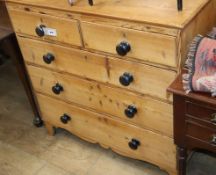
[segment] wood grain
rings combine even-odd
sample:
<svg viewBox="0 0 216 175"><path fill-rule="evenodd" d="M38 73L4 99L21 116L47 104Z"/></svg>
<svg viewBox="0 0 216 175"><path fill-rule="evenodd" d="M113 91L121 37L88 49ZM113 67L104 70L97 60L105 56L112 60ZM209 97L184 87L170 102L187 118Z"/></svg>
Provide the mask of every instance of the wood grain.
<svg viewBox="0 0 216 175"><path fill-rule="evenodd" d="M216 23L215 17L216 0L197 0L195 4L193 0L184 1L184 10L178 13L175 0L157 0L153 1L147 0L108 0L95 0L94 6L89 6L86 0L78 0L74 6L70 6L67 0L63 1L55 0L50 1L40 0L8 0L7 4L19 41L33 86L38 98L38 103L49 134L54 134L53 127L61 127L90 142L97 143L106 148L110 148L123 155L157 164L172 175L176 175L176 149L173 142L172 96L166 92L168 85L172 82L185 59L187 48L193 37L199 33L204 34ZM43 23L48 27L57 29L58 37L48 37L40 38L35 35L35 27ZM132 50L126 57L121 57L116 54L116 46L122 41L130 42ZM133 74L134 80L128 87L123 87L119 82L119 77L125 73ZM138 112L133 119L125 118L124 110L130 105L137 106ZM133 138L140 140L142 145L135 151L129 149L128 142ZM58 95L53 95L52 88L56 83L62 84L64 91ZM55 60L49 65L43 62L43 55L51 53L55 56ZM62 124L59 117L66 113L73 119L67 124ZM177 128L181 129L178 122L174 122ZM184 108L181 102L179 110ZM25 26L28 21L28 27ZM185 138L181 136L180 140Z"/></svg>
<svg viewBox="0 0 216 175"><path fill-rule="evenodd" d="M48 28L56 29L57 33L57 36L45 36L40 39L45 40L51 40L78 46L82 45L81 41L81 37L79 31L78 24L76 20L70 20L62 19L45 15L41 14L36 14L32 13L31 16L29 13L13 10L15 11L10 11L10 15L13 25L14 28L17 33L21 33L32 36L40 38L36 35L35 31L36 27L41 26L39 25L44 25ZM28 21L28 27L26 27L26 21Z"/></svg>
<svg viewBox="0 0 216 175"><path fill-rule="evenodd" d="M144 60L150 62L161 64L173 67L176 67L178 62L177 59L177 38L169 36L143 32L121 28L104 25L100 25L95 23L82 22L81 25L85 47L89 49L99 50L117 55L116 50L116 46L123 41L129 43L131 47L131 51L126 56L131 57L138 59Z"/></svg>
<svg viewBox="0 0 216 175"><path fill-rule="evenodd" d="M42 115L45 122L52 123L54 126L64 128L78 136L82 138L86 138L89 142L90 140L94 143L99 143L105 145L110 148L117 152L126 156L142 160L147 160L152 163L155 163L161 167L169 172L176 172L176 166L175 161L176 153L176 149L173 143L173 140L167 137L156 134L150 131L139 128L110 118L104 115L102 115L82 109L54 99L44 96L40 94L37 94L37 98L39 102ZM136 150L131 150L128 146L128 142L133 138L139 139L141 143L140 147ZM71 121L67 124L61 124L59 117L64 114L71 116Z"/></svg>
<svg viewBox="0 0 216 175"><path fill-rule="evenodd" d="M184 8L182 12L178 12L177 7L176 0L153 0L155 1L147 0L126 0L128 1L123 0L119 1L113 0L95 0L95 6L89 6L88 2L84 0L78 0L74 6L70 6L67 0L62 1L56 0L49 1L45 0L36 1L34 0L8 0L8 2L13 2L31 5L44 7L46 8L59 9L76 13L100 16L117 19L121 19L131 21L141 22L173 27L178 28L183 28L187 23L193 19L207 3L212 0L196 0L196 3L194 3L194 0L190 0L184 1Z"/></svg>
<svg viewBox="0 0 216 175"><path fill-rule="evenodd" d="M70 73L87 78L114 85L119 87L157 97L162 99L171 101L172 97L166 92L166 88L171 84L176 75L176 72L167 70L130 61L128 61L112 57L101 55L79 50L42 42L24 38L18 37L19 41L22 51L24 58L27 62L39 65L57 71ZM123 86L119 83L119 77L126 72L131 73L134 77L134 81L131 85L127 87ZM55 56L55 60L49 65L43 62L43 54L51 53Z"/></svg>
<svg viewBox="0 0 216 175"><path fill-rule="evenodd" d="M133 93L130 93L121 89L113 88L103 85L99 83L86 80L78 78L74 76L69 76L45 70L31 66L27 66L32 83L35 90L42 93L52 96L59 99L71 102L91 108L97 111L104 112L110 115L112 115L125 121L136 124L136 125L153 130L166 135L172 137L173 130L172 121L172 105L151 98L146 96L140 96ZM124 112L130 104L137 108L138 112L133 119L127 118ZM52 92L52 88L57 82L63 86L64 90L60 95L56 95ZM154 107L157 106L157 108Z"/></svg>
<svg viewBox="0 0 216 175"><path fill-rule="evenodd" d="M44 14L57 17L69 19L74 19L87 22L91 22L99 24L105 24L111 26L122 27L135 30L149 32L163 34L171 36L178 36L178 34L180 30L176 28L170 28L163 26L146 23L132 21L128 21L120 19L106 18L107 17L98 16L94 16L86 14L82 14L74 13L70 11L59 11L56 14L56 10L51 8L45 8L38 6L33 6L26 4L25 4L8 3L8 7L7 5L8 10L15 10L24 11L31 14L31 13Z"/></svg>

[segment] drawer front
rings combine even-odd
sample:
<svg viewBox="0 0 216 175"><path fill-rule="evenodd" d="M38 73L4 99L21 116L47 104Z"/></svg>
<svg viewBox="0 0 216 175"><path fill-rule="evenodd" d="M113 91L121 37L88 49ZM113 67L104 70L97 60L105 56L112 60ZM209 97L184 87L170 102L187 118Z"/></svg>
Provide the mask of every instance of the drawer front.
<svg viewBox="0 0 216 175"><path fill-rule="evenodd" d="M194 118L198 120L202 121L206 123L210 126L216 129L216 107L209 106L205 105L203 105L188 101L186 101L186 113L187 117Z"/></svg>
<svg viewBox="0 0 216 175"><path fill-rule="evenodd" d="M142 60L149 62L156 63L169 66L176 67L178 62L177 59L177 39L174 37L152 33L150 33L139 31L127 29L102 25L84 22L82 22L81 25L84 41L85 47L91 49L97 50L114 54L122 55ZM116 49L116 48L118 48L118 53ZM125 44L128 43L129 45Z"/></svg>
<svg viewBox="0 0 216 175"><path fill-rule="evenodd" d="M30 75L34 89L38 92L41 92L63 100L86 106L95 110L109 114L120 118L128 122L130 122L142 127L157 131L166 135L172 137L173 132L173 128L172 105L153 99L149 97L144 97L122 90L118 88L113 88L91 81L83 79L73 76L65 75L58 73L52 72L44 69L38 68L32 66L28 66L29 75ZM53 88L59 87L62 86L63 90L58 92L60 93L53 92ZM56 86L57 82L60 86Z"/></svg>
<svg viewBox="0 0 216 175"><path fill-rule="evenodd" d="M24 38L22 37L18 37L19 44L25 61L34 64L48 68L56 71L65 72L92 79L104 82L108 82L108 78L107 71L105 65L106 65L106 61L104 57L91 54L88 54L87 52L76 49L60 46L61 45L52 44L31 39ZM52 55L52 59L50 56L48 55Z"/></svg>
<svg viewBox="0 0 216 175"><path fill-rule="evenodd" d="M13 26L16 32L19 33L36 37L47 40L51 40L73 45L80 46L82 45L79 31L78 26L78 22L75 20L69 20L61 18L52 17L47 15L40 15L32 13L25 12L19 11L15 11L11 10L10 13L10 18L11 16Z"/></svg>
<svg viewBox="0 0 216 175"><path fill-rule="evenodd" d="M85 139L94 143L99 143L104 146L112 148L115 151L126 156L142 160L148 161L155 164L159 165L166 170L175 171L176 163L176 149L172 139L155 133L147 130L142 129L126 123L115 120L104 115L99 114L80 108L73 106L61 101L52 99L52 98L37 94L37 97L42 115L44 121L49 123L57 127L64 128L80 137ZM65 114L71 118L66 124L62 123L60 119ZM129 142L131 144L132 139L139 141L139 144L134 142L132 150L129 146Z"/></svg>
<svg viewBox="0 0 216 175"><path fill-rule="evenodd" d="M18 37L21 49L24 56L25 61L56 70L70 73L106 83L110 83L119 87L128 89L130 90L168 100L173 99L167 95L167 88L175 78L176 74L175 72L146 65L114 58L106 57L101 55L95 54L88 52L56 45L25 38ZM127 77L123 76L126 72L133 76L133 81L126 86L121 84L119 80L121 76L127 79ZM56 58L49 64L45 63L43 59L49 52Z"/></svg>
<svg viewBox="0 0 216 175"><path fill-rule="evenodd" d="M201 125L195 122L191 121L187 122L187 127L186 134L187 132L187 137L195 139L208 145L216 148L216 129L212 129Z"/></svg>

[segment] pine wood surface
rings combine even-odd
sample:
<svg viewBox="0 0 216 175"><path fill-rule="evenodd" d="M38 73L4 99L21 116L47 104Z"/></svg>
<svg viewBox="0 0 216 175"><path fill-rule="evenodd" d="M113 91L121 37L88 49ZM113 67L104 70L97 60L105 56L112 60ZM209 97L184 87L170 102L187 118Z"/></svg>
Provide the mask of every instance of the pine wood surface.
<svg viewBox="0 0 216 175"><path fill-rule="evenodd" d="M166 90L175 77L186 57L187 47L195 35L207 33L216 23L216 0L197 0L195 4L193 0L185 1L183 12L178 12L176 8L176 1L170 0L159 1L139 0L122 0L118 1L112 0L95 0L95 5L91 7L83 0L78 0L74 6L69 6L68 1L22 0L8 0L7 5L21 48L32 83L37 95L40 109L49 134L53 134L53 126L64 128L84 139L101 144L105 149L110 147L115 151L127 156L157 164L171 174L176 175L176 150L172 138L173 125L172 108L172 97ZM58 37L37 37L34 30L39 24L44 24L48 27L57 29ZM125 58L118 56L115 51L116 45L123 40L130 42L132 49ZM134 119L127 119L124 114L124 109L131 104L136 105L139 110ZM137 152L131 151L127 146L128 140L134 137L139 138L143 143ZM123 87L119 82L119 77L126 72L131 73L135 80L127 87ZM62 124L58 118L66 112L72 115L72 119L67 126ZM52 53L56 59L49 65L43 62L43 54ZM64 91L58 95L53 95L52 88L58 82L64 87ZM29 28L25 26L27 20ZM73 124L73 116L75 124Z"/></svg>
<svg viewBox="0 0 216 175"><path fill-rule="evenodd" d="M36 6L32 7L33 6L14 4L8 3L8 9L13 11L17 11L17 13L25 11L27 16L36 13L36 17L37 16L42 14L50 16L54 16L58 18L66 18L66 20L73 19L94 23L97 26L102 24L103 27L105 24L110 26L121 27L121 30L124 31L127 29L132 29L140 31L151 32L147 35L155 36L155 33L162 34L157 36L164 38L163 34L164 35L170 35L166 37L176 36L176 51L171 52L175 54L175 58L167 61L160 58L154 57L149 58L144 56L144 60L149 64L156 62L160 63L167 65L177 66L176 71L184 64L190 41L198 34L202 34L204 35L210 31L212 27L216 25L216 11L214 10L216 7L216 0L212 0L203 8L201 12L194 16L193 20L187 24L183 30L179 30L172 28L163 27L159 25L151 25L147 23L137 23L133 21L125 21L114 19L109 18L109 19L103 17L82 15L72 13L68 12L60 11L58 13L52 9L44 9ZM164 57L165 54L161 52L162 54L159 54L160 52L157 52L156 56L157 55ZM171 53L166 48L165 52ZM143 60L143 56L137 59ZM115 43L111 47L115 48L114 45L116 45ZM99 48L103 50L108 48ZM114 30L119 28L113 28ZM139 45L140 49L142 45ZM164 47L162 43L162 47ZM147 49L147 53L149 52Z"/></svg>
<svg viewBox="0 0 216 175"><path fill-rule="evenodd" d="M48 36L40 37L44 40L52 40L64 43L73 44L71 45L82 46L79 30L78 24L76 20L70 20L62 19L45 15L33 14L30 15L25 12L15 11L10 11L10 15L13 25L15 32L23 33L32 36L38 37L36 34L35 30L37 26L43 25L47 27L48 28L56 29L57 35L58 36ZM27 24L25 23L28 22Z"/></svg>
<svg viewBox="0 0 216 175"><path fill-rule="evenodd" d="M175 163L176 151L175 147L173 144L173 140L167 137L156 134L150 131L139 128L135 126L124 123L110 118L105 115L98 114L81 108L76 107L52 98L39 94L37 94L37 98L39 102L41 112L44 119L48 126L50 132L52 135L51 126L56 127L60 127L64 128L82 138L91 142L95 143L99 143L114 150L115 151L123 155L142 160L146 160L152 163L155 163L172 174L176 173L174 170L176 165ZM136 150L131 150L128 146L128 142L133 138L139 139L141 143L140 147ZM71 116L71 121L67 124L62 124L60 121L60 117L64 114Z"/></svg>
<svg viewBox="0 0 216 175"><path fill-rule="evenodd" d="M131 47L131 51L125 56L121 58L127 57L132 57L150 62L166 65L172 67L176 67L178 63L177 58L177 38L165 35L150 33L140 32L132 30L121 28L114 27L106 25L98 25L98 24L82 22L81 25L83 36L84 44L86 48L98 50L110 53L116 54L116 47L120 42L124 41L129 43ZM97 40L94 39L97 38Z"/></svg>
<svg viewBox="0 0 216 175"><path fill-rule="evenodd" d="M65 101L75 103L81 105L85 107L91 108L99 112L104 112L110 115L115 116L122 119L127 122L133 123L137 125L166 135L172 137L173 128L172 127L172 105L149 97L141 96L120 89L108 87L97 82L86 80L81 79L74 76L69 76L45 70L46 69L37 68L33 66L27 66L32 83L34 89L38 92L40 92ZM127 118L123 111L130 105L135 105L138 111L138 112L133 119ZM64 89L63 92L57 95L52 92L52 88L57 82L62 85Z"/></svg>
<svg viewBox="0 0 216 175"><path fill-rule="evenodd" d="M23 55L24 55L24 59L28 62L56 70L61 72L65 72L70 73L87 78L100 81L105 83L109 83L117 86L123 88L152 96L166 100L171 101L172 97L169 93L167 93L166 89L171 83L176 76L176 72L168 70L137 63L103 55L95 54L89 52L79 51L79 50L41 42L39 41L31 40L19 37L19 40ZM127 87L120 85L119 78L124 72L128 72L132 74L134 78L134 82L133 82ZM43 62L43 54L51 53L55 56L55 60L49 65Z"/></svg>
<svg viewBox="0 0 216 175"><path fill-rule="evenodd" d="M178 12L176 2L175 0L153 0L155 1L147 0L124 0L118 1L112 0L106 1L108 0L94 0L95 5L90 7L87 0L78 0L74 6L70 6L67 0L61 0L63 1L55 0L48 1L46 0L6 0L9 2L13 2L43 7L48 8L59 9L63 10L70 11L77 13L93 15L102 16L110 18L122 19L132 21L151 23L154 24L168 26L179 28L182 28L192 20L194 16L200 12L200 10L211 0L196 0L196 3L194 3L194 0L188 0L184 2L184 9L182 12Z"/></svg>
<svg viewBox="0 0 216 175"><path fill-rule="evenodd" d="M136 30L141 31L156 33L163 34L171 36L178 36L180 29L174 28L169 28L165 26L157 25L146 23L133 21L129 21L121 19L105 18L107 17L92 15L84 14L74 13L70 11L66 11L60 10L57 14L55 9L45 8L38 6L32 6L28 4L23 4L9 3L8 1L7 5L8 3L7 9L10 10L20 11L24 11L30 14L34 13L39 14L44 14L57 17L69 19L74 19L82 21L95 23L100 24L105 24L111 26L124 27L122 28L132 29Z"/></svg>

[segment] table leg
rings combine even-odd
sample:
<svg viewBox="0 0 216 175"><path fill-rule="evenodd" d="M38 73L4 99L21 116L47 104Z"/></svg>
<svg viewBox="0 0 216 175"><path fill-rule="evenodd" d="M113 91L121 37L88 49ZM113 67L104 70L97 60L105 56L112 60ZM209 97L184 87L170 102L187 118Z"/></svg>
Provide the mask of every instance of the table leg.
<svg viewBox="0 0 216 175"><path fill-rule="evenodd" d="M182 147L178 147L178 155L177 157L178 161L177 159L178 165L178 173L179 171L178 175L186 175L186 171L187 157L187 149Z"/></svg>
<svg viewBox="0 0 216 175"><path fill-rule="evenodd" d="M30 82L22 56L19 48L18 45L15 35L12 35L3 41L4 48L9 51L8 55L10 56L14 63L16 67L20 80L21 80L27 95L32 108L35 116L33 120L33 124L37 127L41 127L43 124L43 122L40 117L36 103L35 99Z"/></svg>

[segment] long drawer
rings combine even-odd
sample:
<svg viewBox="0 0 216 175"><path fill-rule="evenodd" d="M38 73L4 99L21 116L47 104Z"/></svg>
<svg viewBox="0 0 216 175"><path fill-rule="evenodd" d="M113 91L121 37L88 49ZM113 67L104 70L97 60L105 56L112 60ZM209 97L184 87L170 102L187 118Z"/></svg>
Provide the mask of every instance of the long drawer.
<svg viewBox="0 0 216 175"><path fill-rule="evenodd" d="M162 168L167 170L171 172L175 171L176 165L176 148L173 142L173 140L165 136L162 136L153 132L122 122L115 120L104 115L99 114L80 108L70 105L64 102L47 97L43 95L37 94L37 98L39 103L41 113L44 121L56 127L63 128L73 133L78 136L87 140L95 143L99 143L104 146L112 148L115 151L126 156L142 160L149 161L150 163L154 163L158 165ZM61 118L66 116L67 120L63 123Z"/></svg>
<svg viewBox="0 0 216 175"><path fill-rule="evenodd" d="M67 72L87 78L99 81L106 83L107 82L114 85L134 91L169 100L172 98L167 95L166 89L170 84L176 76L175 72L150 66L129 61L127 61L111 57L104 56L76 49L69 48L57 45L34 40L20 37L18 38L20 45L21 49L24 56L25 61L59 71ZM133 76L133 81L126 86L120 83L119 79L122 77L128 80L126 76L123 75L126 73L128 73ZM48 64L44 62L44 55L46 59L50 59L50 54L54 57L53 61L48 62Z"/></svg>
<svg viewBox="0 0 216 175"><path fill-rule="evenodd" d="M176 67L178 62L177 57L177 40L175 37L164 35L139 31L128 29L117 27L103 25L92 23L85 22L81 22L82 32L83 34L84 44L86 48L93 49L114 54L117 54L121 56L126 56L150 62L157 63L169 66Z"/></svg>
<svg viewBox="0 0 216 175"><path fill-rule="evenodd" d="M10 11L10 15L15 31L19 34L23 34L32 36L47 40L55 41L59 42L73 45L77 46L81 46L81 38L78 26L78 22L75 20L71 20L60 18L50 16L42 14L41 15L37 14L19 11L12 10ZM28 22L26 25L26 21Z"/></svg>
<svg viewBox="0 0 216 175"><path fill-rule="evenodd" d="M173 128L172 124L173 120L172 113L172 106L173 105L156 100L149 97L141 96L123 90L118 88L112 88L93 81L82 79L75 76L71 76L46 70L46 69L39 68L32 66L28 66L28 71L34 88L37 92L41 92L53 96L62 100L72 102L77 104L86 106L86 107L118 117L128 122L130 122L142 127L157 131L166 135L172 137L173 133Z"/></svg>

